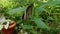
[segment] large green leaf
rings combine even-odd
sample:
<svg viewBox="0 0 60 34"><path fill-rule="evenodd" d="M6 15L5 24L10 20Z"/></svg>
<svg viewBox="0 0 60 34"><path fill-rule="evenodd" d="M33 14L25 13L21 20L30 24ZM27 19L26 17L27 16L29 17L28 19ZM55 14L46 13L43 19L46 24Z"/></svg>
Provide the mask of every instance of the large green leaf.
<svg viewBox="0 0 60 34"><path fill-rule="evenodd" d="M39 28L50 28L39 18L35 18L35 20L34 18L35 22Z"/></svg>
<svg viewBox="0 0 60 34"><path fill-rule="evenodd" d="M26 9L27 8L23 8L19 7L20 8L16 8L11 10L7 12L9 15L16 16L22 15Z"/></svg>

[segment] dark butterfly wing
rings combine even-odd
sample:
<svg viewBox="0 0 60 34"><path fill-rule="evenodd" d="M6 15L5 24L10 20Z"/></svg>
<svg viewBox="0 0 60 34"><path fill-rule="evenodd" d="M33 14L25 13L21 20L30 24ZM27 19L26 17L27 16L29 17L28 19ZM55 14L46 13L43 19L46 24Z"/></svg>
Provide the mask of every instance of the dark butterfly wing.
<svg viewBox="0 0 60 34"><path fill-rule="evenodd" d="M32 14L32 10L33 4L29 5L27 9L23 15L22 19L23 18L25 20L29 19L30 15Z"/></svg>

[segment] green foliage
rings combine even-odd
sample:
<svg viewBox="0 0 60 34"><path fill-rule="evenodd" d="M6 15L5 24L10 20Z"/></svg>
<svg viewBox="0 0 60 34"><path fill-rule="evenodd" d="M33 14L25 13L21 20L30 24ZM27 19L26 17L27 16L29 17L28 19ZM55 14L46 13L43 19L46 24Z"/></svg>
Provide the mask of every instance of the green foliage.
<svg viewBox="0 0 60 34"><path fill-rule="evenodd" d="M35 21L35 22L39 28L48 28L48 26L39 18L37 18L33 20Z"/></svg>
<svg viewBox="0 0 60 34"><path fill-rule="evenodd" d="M49 34L55 34L56 31L58 34L59 34L58 31L60 32L59 30L60 28L60 22L59 24L60 20L60 0L50 0L46 1L42 0L1 0L0 3L0 4L2 7L2 11L6 17L11 19L15 21L16 21L17 24L16 28L19 32L21 29L22 28L23 30L27 30L28 34L30 34L32 32L33 34L46 34L44 33ZM26 10L26 9L32 2L34 5L32 11L32 15L31 15L29 20L27 21L28 20L24 20L26 21L22 20L22 16L23 14ZM22 27L21 25L21 23L23 23ZM38 29L39 31L37 31ZM40 31L40 30L41 30L42 31ZM29 32L28 33L28 31L29 31ZM37 33L35 33L35 32L36 32Z"/></svg>
<svg viewBox="0 0 60 34"><path fill-rule="evenodd" d="M25 8L19 7L21 8L16 8L9 11L7 13L12 16L18 16L23 14L26 9L27 8Z"/></svg>
<svg viewBox="0 0 60 34"><path fill-rule="evenodd" d="M24 25L23 28L26 29L32 29L34 27L30 25Z"/></svg>

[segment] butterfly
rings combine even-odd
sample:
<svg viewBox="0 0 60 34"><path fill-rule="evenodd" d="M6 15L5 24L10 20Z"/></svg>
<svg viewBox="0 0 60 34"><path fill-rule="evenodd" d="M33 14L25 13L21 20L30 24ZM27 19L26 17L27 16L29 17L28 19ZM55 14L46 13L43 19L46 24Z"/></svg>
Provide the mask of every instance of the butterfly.
<svg viewBox="0 0 60 34"><path fill-rule="evenodd" d="M32 15L32 12L33 4L30 4L27 8L22 17L23 20L25 20L29 19L30 15Z"/></svg>

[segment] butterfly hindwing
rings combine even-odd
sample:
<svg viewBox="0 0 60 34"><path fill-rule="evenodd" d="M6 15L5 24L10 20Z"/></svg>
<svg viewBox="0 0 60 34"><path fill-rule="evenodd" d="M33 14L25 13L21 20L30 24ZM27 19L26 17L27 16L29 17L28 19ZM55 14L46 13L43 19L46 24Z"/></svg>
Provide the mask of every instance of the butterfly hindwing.
<svg viewBox="0 0 60 34"><path fill-rule="evenodd" d="M29 19L30 15L32 14L32 10L33 4L32 4L28 6L26 11L25 12L23 16L24 21L25 20Z"/></svg>

